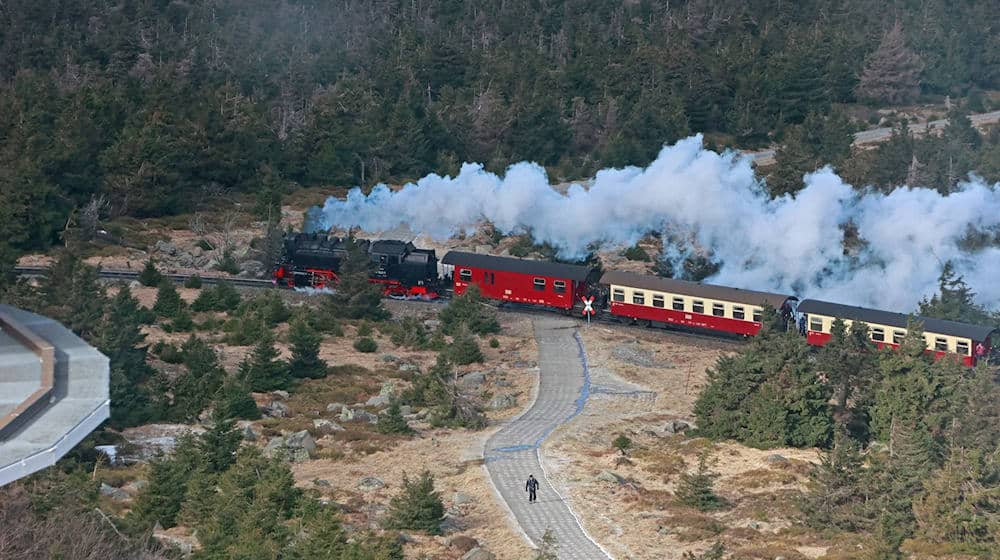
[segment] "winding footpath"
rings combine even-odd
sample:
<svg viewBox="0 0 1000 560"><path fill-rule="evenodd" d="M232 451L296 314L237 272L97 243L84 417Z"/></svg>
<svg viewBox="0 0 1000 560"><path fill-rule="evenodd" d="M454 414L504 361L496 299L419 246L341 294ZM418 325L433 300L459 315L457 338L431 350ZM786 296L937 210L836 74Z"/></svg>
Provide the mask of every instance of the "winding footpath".
<svg viewBox="0 0 1000 560"><path fill-rule="evenodd" d="M540 461L540 447L545 438L560 425L570 420L582 410L590 391L589 374L582 342L576 330L577 322L558 318L540 318L533 321L539 352L539 384L536 400L527 411L507 424L487 441L485 449L485 465L493 484L529 540L538 547L546 530L550 528L558 543L558 558L568 560L608 559L609 555L587 535L563 497L558 494L547 478ZM533 474L539 481L538 501L533 504L528 503L524 485L529 474Z"/></svg>

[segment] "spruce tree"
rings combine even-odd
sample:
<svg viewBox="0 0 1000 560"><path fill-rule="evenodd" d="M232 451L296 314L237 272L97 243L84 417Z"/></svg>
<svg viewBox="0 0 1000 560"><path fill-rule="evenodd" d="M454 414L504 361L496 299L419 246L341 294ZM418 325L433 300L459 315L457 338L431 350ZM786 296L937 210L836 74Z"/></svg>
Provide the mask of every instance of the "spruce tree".
<svg viewBox="0 0 1000 560"><path fill-rule="evenodd" d="M708 453L703 453L699 458L697 471L693 473L682 473L677 487L675 491L675 495L681 504L695 508L701 511L710 511L725 507L725 501L714 492L715 479L719 476L708 469Z"/></svg>
<svg viewBox="0 0 1000 560"><path fill-rule="evenodd" d="M163 277L156 267L152 259L148 259L138 277L140 284L147 287L152 287L159 286L163 281Z"/></svg>
<svg viewBox="0 0 1000 560"><path fill-rule="evenodd" d="M337 318L348 319L367 319L373 321L380 321L388 318L389 314L382 304L382 288L376 284L372 284L369 280L372 270L372 264L363 246L351 237L345 243L347 254L346 258L342 259L339 280L334 293L325 296L321 311Z"/></svg>
<svg viewBox="0 0 1000 560"><path fill-rule="evenodd" d="M221 411L214 411L211 427L198 438L197 446L201 459L203 468L212 473L220 473L225 471L235 462L236 454L243 437L231 418L224 417Z"/></svg>
<svg viewBox="0 0 1000 560"><path fill-rule="evenodd" d="M444 518L444 505L439 495L434 488L434 480L429 471L424 471L417 480L410 480L404 473L402 491L391 499L385 524L388 529L416 530L424 531L432 535L441 535L441 524Z"/></svg>
<svg viewBox="0 0 1000 560"><path fill-rule="evenodd" d="M460 332L463 327L476 334L483 335L501 332L495 309L487 305L477 285L470 285L463 294L452 299L445 308L441 310L438 317L441 322L441 328L445 334L454 335Z"/></svg>
<svg viewBox="0 0 1000 560"><path fill-rule="evenodd" d="M301 316L291 323L289 338L292 353L288 368L293 377L318 379L326 376L328 367L325 361L319 358L320 343L322 339L304 316Z"/></svg>
<svg viewBox="0 0 1000 560"><path fill-rule="evenodd" d="M864 517L864 503L867 498L864 482L863 460L856 442L839 431L831 450L822 455L820 464L813 467L810 473L806 491L800 501L800 507L809 525L818 529L833 527L846 531L857 531L866 527L867 523Z"/></svg>
<svg viewBox="0 0 1000 560"><path fill-rule="evenodd" d="M906 45L906 39L901 25L898 21L884 35L877 49L866 58L864 69L855 91L857 97L892 104L899 104L911 101L919 94L920 75L923 65L919 57Z"/></svg>
<svg viewBox="0 0 1000 560"><path fill-rule="evenodd" d="M180 312L185 308L185 303L181 298L173 282L169 280L165 280L159 284L156 300L152 309L158 316L169 319L177 317Z"/></svg>
<svg viewBox="0 0 1000 560"><path fill-rule="evenodd" d="M455 335L453 342L448 348L446 353L449 360L453 363L459 365L467 365L473 363L483 363L484 357L477 341L468 331L463 330Z"/></svg>
<svg viewBox="0 0 1000 560"><path fill-rule="evenodd" d="M997 462L995 451L986 450L955 448L945 465L923 482L924 490L921 496L914 501L913 507L920 539L938 544L948 544L981 554L990 554L995 552L1000 530L1000 466Z"/></svg>
<svg viewBox="0 0 1000 560"><path fill-rule="evenodd" d="M181 348L182 363L187 371L176 378L173 389L174 397L174 417L182 421L190 421L196 419L207 406L223 383L226 373L219 363L217 354L205 341L192 334Z"/></svg>
<svg viewBox="0 0 1000 560"><path fill-rule="evenodd" d="M835 404L834 415L839 424L850 428L855 432L867 432L866 406L870 405L870 397L876 374L875 349L868 336L869 331L867 325L861 322L853 322L849 330L841 320L837 319L833 322L831 339L822 347L817 358L817 366L820 373L826 378L832 389Z"/></svg>
<svg viewBox="0 0 1000 560"><path fill-rule="evenodd" d="M991 316L986 309L975 303L975 294L965 282L963 277L955 273L953 264L949 261L944 264L938 280L939 291L930 298L921 301L919 307L919 313L924 316L982 325L997 325L996 317Z"/></svg>
<svg viewBox="0 0 1000 560"><path fill-rule="evenodd" d="M263 392L287 388L290 384L290 379L288 373L287 364L277 359L279 354L274 345L274 336L269 329L264 329L263 334L249 355L244 359L239 368L240 378L252 392Z"/></svg>
<svg viewBox="0 0 1000 560"><path fill-rule="evenodd" d="M141 313L138 302L132 295L127 285L120 285L116 294L109 306L109 311L96 344L98 349L108 357L111 373L110 394L112 406L111 413L111 423L117 427L136 425L149 419L151 412L150 394L146 383L153 370L146 362L147 347L143 345L145 338L140 329Z"/></svg>
<svg viewBox="0 0 1000 560"><path fill-rule="evenodd" d="M225 381L214 397L213 407L217 414L224 418L256 420L261 417L260 411L251 395L250 391L244 383L231 377Z"/></svg>
<svg viewBox="0 0 1000 560"><path fill-rule="evenodd" d="M376 427L377 431L386 434L401 434L408 435L415 432L409 425L403 416L398 401L393 400L390 405L385 414L380 415Z"/></svg>

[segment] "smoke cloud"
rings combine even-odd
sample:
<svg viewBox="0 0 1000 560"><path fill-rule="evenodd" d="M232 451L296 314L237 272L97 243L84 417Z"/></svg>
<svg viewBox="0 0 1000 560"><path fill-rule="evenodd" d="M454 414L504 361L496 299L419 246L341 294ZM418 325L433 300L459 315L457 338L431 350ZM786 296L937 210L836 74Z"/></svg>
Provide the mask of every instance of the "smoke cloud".
<svg viewBox="0 0 1000 560"><path fill-rule="evenodd" d="M367 196L354 188L344 200L330 198L313 218L324 228L357 226L373 232L404 225L440 240L475 229L485 218L505 233L530 232L536 242L552 244L563 258L584 256L591 244L631 245L653 230L710 251L722 265L718 273L704 281L737 287L778 292L910 313L921 298L935 293L942 264L949 260L977 293L979 302L996 309L1000 301L1000 248L969 250L965 242L970 232L1000 233L1000 190L974 178L946 197L931 189L901 187L888 194L868 192L860 194L827 167L804 177L805 187L794 197L770 198L754 175L750 161L731 151L721 154L703 149L700 134L665 147L647 168L602 169L584 186L573 184L564 195L553 189L543 168L530 162L512 165L503 177L485 171L481 165L465 163L456 177L428 176L395 192L380 184ZM861 242L845 255L845 230L855 231ZM690 248L673 246L664 251L666 259L681 259Z"/></svg>

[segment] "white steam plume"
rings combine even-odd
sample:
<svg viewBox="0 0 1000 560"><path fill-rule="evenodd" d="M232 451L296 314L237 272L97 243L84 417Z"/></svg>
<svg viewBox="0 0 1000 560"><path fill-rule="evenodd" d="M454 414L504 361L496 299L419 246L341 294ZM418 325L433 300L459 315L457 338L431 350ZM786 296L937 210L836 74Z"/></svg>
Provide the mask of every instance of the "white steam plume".
<svg viewBox="0 0 1000 560"><path fill-rule="evenodd" d="M428 176L395 192L380 184L367 197L354 188L344 200L328 198L319 217L324 228L356 226L375 232L403 225L441 240L460 232L470 232L485 218L506 234L530 231L536 242L552 244L564 257L583 256L591 243L633 244L649 231L666 231L691 238L723 264L719 272L705 281L757 290L788 292L826 300L904 312L913 312L919 299L934 293L943 261L951 260L985 305L996 308L1000 302L1000 248L989 248L969 253L960 242L971 231L1000 232L1000 189L977 180L962 184L957 192L945 197L931 189L899 188L888 194L860 194L827 167L805 177L805 187L794 197L769 198L755 177L750 161L731 152L720 154L703 149L700 134L663 148L656 160L646 168L605 169L597 173L587 189L574 183L564 195L552 189L543 168L530 162L511 165L503 179L474 164L464 164L457 177ZM844 256L844 226L851 223L866 244L852 257Z"/></svg>

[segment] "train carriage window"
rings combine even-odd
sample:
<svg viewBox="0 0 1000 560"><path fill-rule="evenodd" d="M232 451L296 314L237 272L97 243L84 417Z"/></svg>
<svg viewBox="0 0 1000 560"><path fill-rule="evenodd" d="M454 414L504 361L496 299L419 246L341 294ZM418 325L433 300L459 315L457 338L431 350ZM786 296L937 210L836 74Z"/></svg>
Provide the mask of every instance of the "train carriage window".
<svg viewBox="0 0 1000 560"><path fill-rule="evenodd" d="M733 319L744 320L745 318L745 314L744 307L740 306L733 306Z"/></svg>
<svg viewBox="0 0 1000 560"><path fill-rule="evenodd" d="M961 355L967 356L970 355L970 344L965 341L956 341L956 352Z"/></svg>
<svg viewBox="0 0 1000 560"><path fill-rule="evenodd" d="M685 310L685 303L683 298L679 297L673 297L672 300L672 310L683 311Z"/></svg>
<svg viewBox="0 0 1000 560"><path fill-rule="evenodd" d="M638 305L644 305L645 297L643 292L635 291L637 292L633 292L632 303Z"/></svg>
<svg viewBox="0 0 1000 560"><path fill-rule="evenodd" d="M946 338L935 338L935 350L939 352L948 352L948 344Z"/></svg>
<svg viewBox="0 0 1000 560"><path fill-rule="evenodd" d="M758 323L762 322L762 310L760 309L755 308L754 310L753 308L752 319L753 321Z"/></svg>
<svg viewBox="0 0 1000 560"><path fill-rule="evenodd" d="M692 311L696 313L704 313L704 302L700 300L693 300L692 305Z"/></svg>
<svg viewBox="0 0 1000 560"><path fill-rule="evenodd" d="M471 269L460 269L459 274L461 280L467 282L471 281L472 277L472 273Z"/></svg>
<svg viewBox="0 0 1000 560"><path fill-rule="evenodd" d="M884 329L875 327L871 329L871 333L870 336L873 341L881 342L885 342L885 336Z"/></svg>
<svg viewBox="0 0 1000 560"><path fill-rule="evenodd" d="M556 293L566 293L566 285L565 281L555 280L553 283L553 291Z"/></svg>
<svg viewBox="0 0 1000 560"><path fill-rule="evenodd" d="M653 307L661 308L665 308L665 303L664 296L660 295L653 295L652 299L652 303Z"/></svg>
<svg viewBox="0 0 1000 560"><path fill-rule="evenodd" d="M612 297L614 302L625 302L625 294L623 289L619 288L614 288Z"/></svg>
<svg viewBox="0 0 1000 560"><path fill-rule="evenodd" d="M823 332L823 321L821 317L810 315L809 318L809 327L808 327L810 331L816 331Z"/></svg>
<svg viewBox="0 0 1000 560"><path fill-rule="evenodd" d="M725 317L725 310L724 305L719 303L712 304L712 315L719 317Z"/></svg>
<svg viewBox="0 0 1000 560"><path fill-rule="evenodd" d="M546 280L543 278L534 278L533 283L535 290L540 291L545 291L546 287Z"/></svg>
<svg viewBox="0 0 1000 560"><path fill-rule="evenodd" d="M894 330L893 333L893 344L897 345L902 344L904 337L905 339L906 331Z"/></svg>

